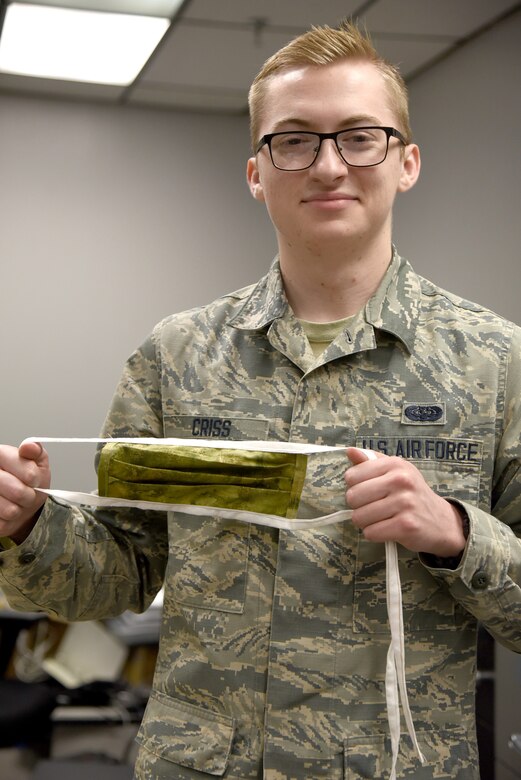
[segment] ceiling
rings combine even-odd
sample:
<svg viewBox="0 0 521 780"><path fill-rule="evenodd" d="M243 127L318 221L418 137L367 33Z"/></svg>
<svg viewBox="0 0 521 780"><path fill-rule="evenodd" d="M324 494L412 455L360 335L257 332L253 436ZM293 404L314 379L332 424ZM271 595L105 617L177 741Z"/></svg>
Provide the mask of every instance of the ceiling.
<svg viewBox="0 0 521 780"><path fill-rule="evenodd" d="M247 112L247 94L249 86L265 59L292 38L314 25L327 24L334 26L344 17L351 16L366 25L380 54L399 66L406 80L410 81L414 76L509 14L521 9L521 2L506 0L184 0L167 33L135 81L130 86L122 87L33 78L0 73L0 91L109 102L113 103L241 114ZM137 0L31 0L36 3L108 11L136 12ZM149 0L147 10L151 16L168 8L168 0Z"/></svg>

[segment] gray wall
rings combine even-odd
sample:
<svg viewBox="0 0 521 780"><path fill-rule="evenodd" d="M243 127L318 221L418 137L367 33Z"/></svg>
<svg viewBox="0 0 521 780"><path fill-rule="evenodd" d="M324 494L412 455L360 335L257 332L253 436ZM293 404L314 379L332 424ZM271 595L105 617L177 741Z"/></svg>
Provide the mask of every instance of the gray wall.
<svg viewBox="0 0 521 780"><path fill-rule="evenodd" d="M92 436L98 433L124 360L160 318L173 311L197 305L258 278L265 271L276 249L265 208L251 199L245 183L245 164L249 151L246 119L59 102L0 95L0 350L3 371L0 440L15 444L28 435ZM423 171L419 185L398 200L395 223L395 242L420 272L451 290L486 304L513 320L520 320L517 302L521 280L518 248L521 244L520 187L521 90L516 80L520 70L521 13L459 51L410 84L413 127L423 151ZM86 489L94 488L90 451L53 446L55 487ZM210 150L219 140L218 154Z"/></svg>
<svg viewBox="0 0 521 780"><path fill-rule="evenodd" d="M422 152L422 174L415 188L398 199L395 215L395 238L401 251L412 260L416 270L441 285L467 298L483 303L508 318L521 324L519 297L521 289L521 86L521 13L519 13L461 49L410 84L411 113L414 133Z"/></svg>
<svg viewBox="0 0 521 780"><path fill-rule="evenodd" d="M0 301L0 350L3 372L0 441L16 444L28 435L97 436L124 361L159 319L174 311L199 305L261 277L277 250L265 209L251 198L244 175L249 145L247 119L92 106L0 96L0 248L1 268ZM83 447L51 445L55 487L93 489L92 451Z"/></svg>

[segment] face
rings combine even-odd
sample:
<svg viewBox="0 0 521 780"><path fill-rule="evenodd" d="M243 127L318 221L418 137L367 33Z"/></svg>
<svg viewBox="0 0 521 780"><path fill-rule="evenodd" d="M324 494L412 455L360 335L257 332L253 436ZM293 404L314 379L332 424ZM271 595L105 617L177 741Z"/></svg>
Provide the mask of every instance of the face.
<svg viewBox="0 0 521 780"><path fill-rule="evenodd" d="M317 159L311 168L301 171L280 171L272 165L266 144L256 156L248 161L248 181L253 197L265 203L277 234L281 259L289 253L300 253L305 250L320 255L327 251L356 245L360 250L366 242L382 241L389 249L391 237L391 211L396 192L408 190L416 181L419 171L419 152L414 144L404 148L396 138L391 138L387 158L382 164L367 168L351 168L341 159L332 140L324 141ZM364 125L398 126L385 82L374 65L363 62L342 61L326 66L303 66L274 76L267 85L260 135L279 131L304 130L328 132Z"/></svg>

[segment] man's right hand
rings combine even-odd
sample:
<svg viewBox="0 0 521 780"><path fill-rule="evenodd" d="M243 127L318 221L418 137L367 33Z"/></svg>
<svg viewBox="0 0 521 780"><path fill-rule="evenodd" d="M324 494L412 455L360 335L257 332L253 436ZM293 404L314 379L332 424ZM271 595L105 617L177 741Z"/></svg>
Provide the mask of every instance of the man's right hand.
<svg viewBox="0 0 521 780"><path fill-rule="evenodd" d="M38 492L33 489L50 487L51 478L48 454L38 442L23 442L19 448L0 444L0 537L9 537L20 544L29 534L36 522L40 509L46 501L46 495Z"/></svg>

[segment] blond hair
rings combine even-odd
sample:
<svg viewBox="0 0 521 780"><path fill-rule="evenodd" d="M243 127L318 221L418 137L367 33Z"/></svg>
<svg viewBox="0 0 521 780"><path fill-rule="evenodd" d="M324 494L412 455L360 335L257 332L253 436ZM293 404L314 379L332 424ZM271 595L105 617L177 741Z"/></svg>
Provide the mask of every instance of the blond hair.
<svg viewBox="0 0 521 780"><path fill-rule="evenodd" d="M248 98L250 117L250 127L252 144L254 152L259 142L259 130L266 93L266 88L271 77L283 71L307 65L326 65L348 59L369 62L377 68L387 84L392 108L396 114L399 129L404 136L407 143L411 142L412 136L409 119L407 88L403 79L397 68L381 57L374 47L367 33L362 33L356 25L346 20L341 23L337 29L327 26L313 27L307 32L295 38L269 58L265 63L251 85Z"/></svg>

